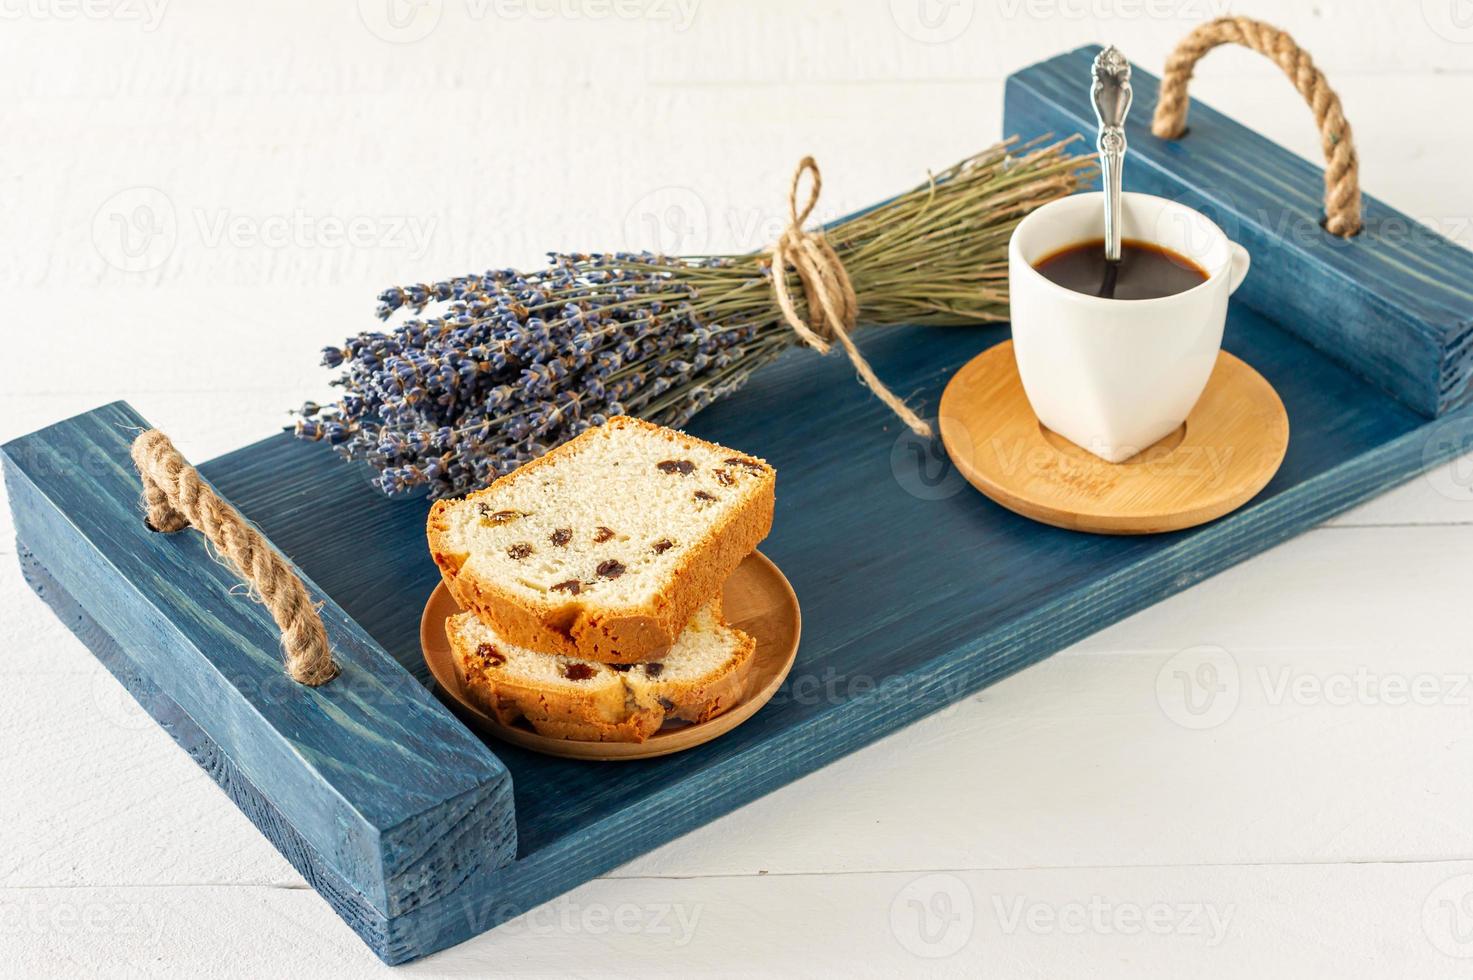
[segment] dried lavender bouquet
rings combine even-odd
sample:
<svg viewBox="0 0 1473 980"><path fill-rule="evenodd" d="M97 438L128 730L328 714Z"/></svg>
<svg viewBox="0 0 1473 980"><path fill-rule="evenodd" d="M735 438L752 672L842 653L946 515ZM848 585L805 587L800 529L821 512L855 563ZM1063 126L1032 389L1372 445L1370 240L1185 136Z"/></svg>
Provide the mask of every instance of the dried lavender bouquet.
<svg viewBox="0 0 1473 980"><path fill-rule="evenodd" d="M954 325L1007 319L1007 242L1016 223L1032 209L1074 191L1093 162L1066 154L1063 143L1015 145L1010 139L960 162L906 193L815 234L800 231L813 200L800 213L794 201L787 253L687 257L618 253L549 253L549 266L531 273L508 269L386 290L380 297L380 320L406 308L414 314L388 330L365 332L324 351L323 365L343 371L333 382L343 393L334 406L304 405L295 432L304 439L326 441L348 458L366 460L377 470L376 484L384 493L423 492L441 498L478 488L613 415L628 414L678 428L704 407L741 387L753 371L797 343L818 346L840 334L862 377L905 418L918 422L878 381L844 334L844 326L898 324ZM841 286L849 289L850 322L821 327ZM833 261L804 266L801 256L827 251Z"/></svg>

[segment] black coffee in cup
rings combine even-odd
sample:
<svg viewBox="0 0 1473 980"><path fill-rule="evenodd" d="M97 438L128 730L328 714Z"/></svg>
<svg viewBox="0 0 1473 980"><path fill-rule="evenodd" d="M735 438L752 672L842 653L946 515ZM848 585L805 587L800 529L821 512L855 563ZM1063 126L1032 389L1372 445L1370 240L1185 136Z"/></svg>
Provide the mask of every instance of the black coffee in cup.
<svg viewBox="0 0 1473 980"><path fill-rule="evenodd" d="M1207 279L1207 272L1189 259L1160 245L1136 240L1123 240L1121 247L1121 258L1113 271L1106 262L1103 238L1072 244L1047 255L1033 265L1048 280L1073 291L1122 300L1153 299L1180 293L1199 285Z"/></svg>

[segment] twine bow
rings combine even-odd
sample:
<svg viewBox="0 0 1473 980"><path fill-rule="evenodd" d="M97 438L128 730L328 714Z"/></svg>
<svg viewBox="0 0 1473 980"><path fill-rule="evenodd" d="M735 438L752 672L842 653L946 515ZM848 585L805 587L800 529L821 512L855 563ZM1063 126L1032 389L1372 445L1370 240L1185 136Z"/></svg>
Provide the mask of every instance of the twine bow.
<svg viewBox="0 0 1473 980"><path fill-rule="evenodd" d="M790 224L773 246L771 261L774 295L786 322L806 345L825 355L832 349L832 340L839 340L862 381L916 434L929 439L933 429L880 381L850 336L857 323L859 299L839 257L821 231L806 232L802 227L816 204L822 187L820 170L811 155L801 160L794 174L789 193ZM786 281L786 269L791 266L803 287L806 309L812 322L806 322L797 310ZM805 172L811 175L811 189L806 202L800 211L797 201L799 185Z"/></svg>
<svg viewBox="0 0 1473 980"><path fill-rule="evenodd" d="M150 429L136 437L130 453L143 481L148 526L155 531L173 533L191 525L198 527L250 587L256 591L281 630L288 674L296 681L314 688L332 679L339 672L330 651L324 626L300 578L260 532L246 523L238 511L209 488L163 433Z"/></svg>

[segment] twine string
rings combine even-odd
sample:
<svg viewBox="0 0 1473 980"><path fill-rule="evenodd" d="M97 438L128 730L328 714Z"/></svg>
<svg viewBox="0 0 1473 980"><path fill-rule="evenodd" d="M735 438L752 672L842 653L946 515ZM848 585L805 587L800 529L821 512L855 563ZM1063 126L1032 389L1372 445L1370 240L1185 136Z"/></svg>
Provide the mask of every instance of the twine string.
<svg viewBox="0 0 1473 980"><path fill-rule="evenodd" d="M1310 56L1287 33L1268 24L1245 17L1222 17L1197 27L1180 42L1166 62L1152 125L1153 134L1164 139L1177 139L1185 133L1189 103L1187 89L1196 63L1211 49L1230 42L1246 46L1277 63L1311 107L1319 131L1325 162L1325 229L1341 238L1355 235L1362 227L1358 164L1350 126L1344 116L1340 100Z"/></svg>
<svg viewBox="0 0 1473 980"><path fill-rule="evenodd" d="M822 231L805 231L803 225L813 211L822 189L821 173L812 156L803 157L794 173L788 196L790 224L772 247L771 265L774 296L786 322L806 345L823 354L829 353L835 340L843 347L861 380L916 434L929 439L933 429L881 382L850 336L858 321L858 298L840 258ZM792 267L802 285L808 320L800 315L787 284L786 269ZM798 204L799 187L805 173L811 176L810 192L801 209Z"/></svg>
<svg viewBox="0 0 1473 980"><path fill-rule="evenodd" d="M323 623L303 584L282 555L228 503L211 490L161 431L148 429L133 441L131 455L143 482L148 527L169 534L192 525L198 528L264 603L281 631L287 673L297 682L315 687L332 679L339 671L332 657Z"/></svg>

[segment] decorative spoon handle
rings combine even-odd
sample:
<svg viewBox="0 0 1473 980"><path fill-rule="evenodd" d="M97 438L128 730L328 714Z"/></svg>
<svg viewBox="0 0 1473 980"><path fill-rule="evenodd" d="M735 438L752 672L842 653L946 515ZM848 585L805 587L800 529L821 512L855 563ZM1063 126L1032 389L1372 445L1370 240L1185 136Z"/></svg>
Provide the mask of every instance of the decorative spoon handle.
<svg viewBox="0 0 1473 980"><path fill-rule="evenodd" d="M1105 236L1106 258L1108 262L1118 262L1121 255L1121 207L1123 162L1126 150L1124 123L1131 104L1130 65L1118 49L1112 45L1103 50L1093 61L1091 97L1099 125L1097 147L1101 163L1103 188L1105 193Z"/></svg>

